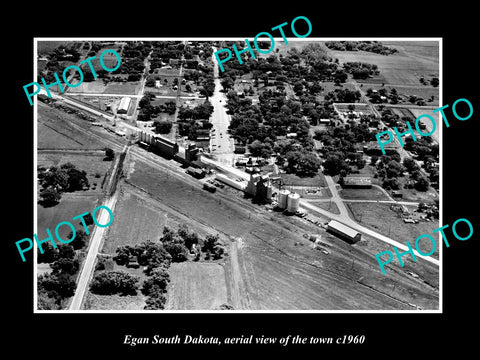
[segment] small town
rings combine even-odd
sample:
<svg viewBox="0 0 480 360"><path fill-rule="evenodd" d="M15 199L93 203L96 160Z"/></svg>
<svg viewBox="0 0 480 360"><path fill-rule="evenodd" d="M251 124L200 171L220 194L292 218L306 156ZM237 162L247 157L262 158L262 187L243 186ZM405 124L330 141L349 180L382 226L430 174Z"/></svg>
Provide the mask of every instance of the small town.
<svg viewBox="0 0 480 360"><path fill-rule="evenodd" d="M223 62L221 72L215 53L222 48L245 49L245 42L235 39L203 40L147 38L143 40L113 39L93 41L36 39L36 88L25 90L28 100L35 103L37 127L37 223L39 240L49 237L44 230L100 206L110 208L115 218L107 228L96 227L91 215L75 222L75 241L55 247L45 240L36 251L36 310L106 311L251 310L285 311L292 310L438 310L439 302L440 245L429 256L403 257L403 266L393 261L380 268L375 255L395 247L407 251L406 242L440 227L440 126L432 130L432 122L415 120L427 112L441 125L440 107L439 40L339 41L291 37L287 44L277 40L271 53L243 51L241 63L235 59ZM375 135L407 131L408 124L417 125L404 137L390 136L380 147ZM256 40L259 49L271 49L268 37ZM71 229L62 226L58 235L65 239L72 238ZM418 243L422 253L431 253L429 241ZM72 85L60 87L57 78Z"/></svg>

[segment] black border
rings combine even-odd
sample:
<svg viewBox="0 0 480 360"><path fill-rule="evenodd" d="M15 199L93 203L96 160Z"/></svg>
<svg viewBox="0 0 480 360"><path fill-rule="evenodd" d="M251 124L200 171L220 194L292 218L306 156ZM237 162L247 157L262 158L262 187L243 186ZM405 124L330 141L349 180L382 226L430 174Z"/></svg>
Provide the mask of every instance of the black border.
<svg viewBox="0 0 480 360"><path fill-rule="evenodd" d="M9 199L3 203L7 210L5 245L3 259L7 261L4 316L12 320L3 322L3 327L8 329L5 347L19 350L29 347L37 353L33 355L42 358L52 353L70 355L137 355L149 353L161 356L166 353L219 354L266 351L272 355L278 351L293 354L309 352L314 356L340 355L346 352L386 356L397 353L414 356L424 353L437 356L449 348L466 351L474 345L475 330L468 327L476 309L475 284L475 259L478 248L478 218L473 205L477 197L475 185L477 119L480 103L472 85L478 84L476 30L475 9L458 2L447 9L436 9L416 3L412 4L372 3L341 4L307 3L296 2L283 5L278 3L264 10L244 3L203 4L177 4L177 9L167 9L160 4L78 4L71 8L53 4L48 8L36 4L37 9L20 12L22 20L16 28L2 24L7 51L2 57L7 83L5 88L3 109L8 111L3 120L4 156L4 189ZM468 98L476 109L472 118L464 122L452 120L450 128L444 130L443 167L443 224L451 224L460 217L468 218L474 225L475 232L470 240L463 242L453 240L449 249L444 248L443 294L444 314L33 314L32 256L23 264L13 242L33 234L32 184L33 172L33 108L26 102L22 86L33 80L33 38L53 36L171 37L190 36L216 37L241 36L250 37L300 15L307 16L313 25L312 37L406 37L443 37L443 104L452 104L457 98ZM125 333L140 336L187 334L219 337L249 335L284 336L288 335L321 336L366 335L364 345L337 346L333 345L261 346L143 346L129 347L122 344Z"/></svg>

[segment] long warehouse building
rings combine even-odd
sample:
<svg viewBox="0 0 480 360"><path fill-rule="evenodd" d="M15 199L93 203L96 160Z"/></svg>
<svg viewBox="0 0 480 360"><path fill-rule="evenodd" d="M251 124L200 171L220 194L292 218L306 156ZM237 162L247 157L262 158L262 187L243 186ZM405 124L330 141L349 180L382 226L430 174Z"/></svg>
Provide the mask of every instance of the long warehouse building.
<svg viewBox="0 0 480 360"><path fill-rule="evenodd" d="M355 243L361 240L361 234L355 230L335 220L331 220L327 225L327 231L345 240L350 243Z"/></svg>

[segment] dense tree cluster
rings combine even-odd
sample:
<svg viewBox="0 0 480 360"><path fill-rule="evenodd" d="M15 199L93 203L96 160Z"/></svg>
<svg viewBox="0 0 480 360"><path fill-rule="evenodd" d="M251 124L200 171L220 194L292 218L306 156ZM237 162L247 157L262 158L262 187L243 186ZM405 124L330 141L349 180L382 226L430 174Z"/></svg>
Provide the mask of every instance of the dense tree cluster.
<svg viewBox="0 0 480 360"><path fill-rule="evenodd" d="M107 295L117 294L126 295L134 295L137 293L138 285L138 277L130 274L124 271L105 271L96 274L93 279L90 285L90 289L94 294Z"/></svg>
<svg viewBox="0 0 480 360"><path fill-rule="evenodd" d="M170 133L172 126L172 122L168 121L154 121L153 126L154 124L154 129L155 133L160 134L166 134Z"/></svg>
<svg viewBox="0 0 480 360"><path fill-rule="evenodd" d="M161 113L166 113L170 115L174 114L176 110L176 103L173 101L169 101L164 104L153 106L150 102L156 98L154 93L150 92L146 92L142 98L139 102L140 112L139 112L137 120L142 121L148 121L157 116Z"/></svg>
<svg viewBox="0 0 480 360"><path fill-rule="evenodd" d="M39 185L41 186L40 195L40 203L44 206L54 206L59 202L62 192L71 192L88 188L89 184L85 171L77 169L72 163L66 163L58 167L52 166L47 169L41 166L38 167L38 175Z"/></svg>
<svg viewBox="0 0 480 360"><path fill-rule="evenodd" d="M139 81L145 69L145 59L148 55L151 49L151 45L147 42L139 41L128 41L123 47L121 55L121 66L110 74L128 74L131 80L127 81Z"/></svg>
<svg viewBox="0 0 480 360"><path fill-rule="evenodd" d="M325 158L323 165L326 174L331 175L337 175L343 170L347 173L351 172L350 165L353 165L360 169L365 166L365 161L361 153L357 153L357 144L364 143L375 140L375 134L369 130L367 124L357 124L353 123L344 127L335 127L322 130L316 131L314 137L318 140L322 142L323 146L321 152Z"/></svg>
<svg viewBox="0 0 480 360"><path fill-rule="evenodd" d="M193 108L186 107L182 106L179 108L178 117L179 120L199 120L203 119L208 120L213 112L214 109L212 104L206 99L203 103L198 105Z"/></svg>
<svg viewBox="0 0 480 360"><path fill-rule="evenodd" d="M347 62L343 64L343 66L346 72L352 74L354 79L365 79L373 75L378 75L380 72L376 64L372 64L361 62Z"/></svg>
<svg viewBox="0 0 480 360"><path fill-rule="evenodd" d="M73 246L68 244L59 245L56 249L50 243L42 243L43 255L38 248L38 263L44 262L49 263L52 269L51 273L46 273L42 275L38 276L38 308L46 310L56 309L60 309L64 299L73 296L76 287L74 278L79 269L79 262L76 256L75 251Z"/></svg>
<svg viewBox="0 0 480 360"><path fill-rule="evenodd" d="M347 89L334 89L336 90L331 91L325 95L325 100L327 100L333 103L333 102L340 103L353 103L359 101L361 97L361 95L359 91L354 91Z"/></svg>
<svg viewBox="0 0 480 360"><path fill-rule="evenodd" d="M389 55L398 52L396 48L386 46L377 41L328 41L324 43L329 49L341 51L364 51L376 53L384 55Z"/></svg>

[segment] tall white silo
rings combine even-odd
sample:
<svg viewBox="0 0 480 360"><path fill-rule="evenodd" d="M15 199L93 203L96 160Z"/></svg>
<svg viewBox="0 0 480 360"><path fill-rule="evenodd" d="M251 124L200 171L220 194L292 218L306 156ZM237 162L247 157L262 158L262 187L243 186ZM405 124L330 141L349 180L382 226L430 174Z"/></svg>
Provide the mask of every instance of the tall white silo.
<svg viewBox="0 0 480 360"><path fill-rule="evenodd" d="M279 191L278 200L278 207L281 209L285 209L287 206L288 195L290 194L290 191L286 189L284 189Z"/></svg>
<svg viewBox="0 0 480 360"><path fill-rule="evenodd" d="M288 195L287 204L287 211L290 213L294 213L298 211L299 209L299 205L300 195L297 193L292 193Z"/></svg>

